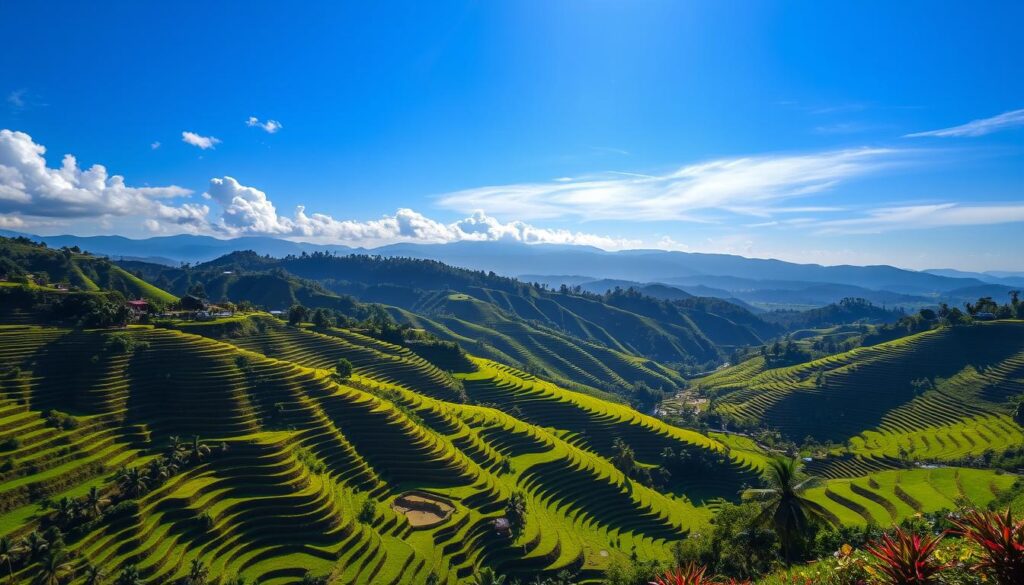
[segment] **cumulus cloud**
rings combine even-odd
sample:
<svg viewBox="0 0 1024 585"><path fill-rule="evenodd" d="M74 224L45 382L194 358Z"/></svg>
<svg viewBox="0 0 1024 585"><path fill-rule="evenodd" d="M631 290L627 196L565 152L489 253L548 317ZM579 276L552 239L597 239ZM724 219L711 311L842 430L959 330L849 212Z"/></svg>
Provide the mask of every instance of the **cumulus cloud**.
<svg viewBox="0 0 1024 585"><path fill-rule="evenodd" d="M169 200L188 196L192 191L174 185L163 187L129 187L121 175L110 175L103 165L96 164L86 169L80 168L74 156L66 153L59 168L48 167L45 157L46 149L25 133L2 129L0 133L0 213L39 217L66 218L141 216L176 224L196 224L204 222L208 207L188 203L177 205L170 204Z"/></svg>
<svg viewBox="0 0 1024 585"><path fill-rule="evenodd" d="M211 179L206 195L223 209L221 217L211 225L218 232L229 235L267 235L328 242L340 242L370 246L399 242L445 243L459 241L502 241L532 243L585 244L609 249L623 248L640 242L560 229L541 228L519 221L503 223L481 211L474 211L469 217L447 224L430 218L411 209L404 208L378 219L363 221L339 219L320 213L307 213L305 206L298 206L292 217L282 216L266 193L256 188L243 185L231 177Z"/></svg>
<svg viewBox="0 0 1024 585"><path fill-rule="evenodd" d="M869 211L865 216L827 221L818 223L818 233L860 234L877 233L900 230L955 226L989 225L1020 222L1024 221L1024 204L1016 203L981 205L964 205L956 203L937 203L879 208Z"/></svg>
<svg viewBox="0 0 1024 585"><path fill-rule="evenodd" d="M186 143L197 147L203 150L214 148L216 144L222 143L220 139L211 136L207 137L189 131L182 131L182 141Z"/></svg>
<svg viewBox="0 0 1024 585"><path fill-rule="evenodd" d="M250 116L245 123L249 127L256 127L260 128L269 134L273 134L279 131L283 126L280 122L271 119L261 122L256 116Z"/></svg>
<svg viewBox="0 0 1024 585"><path fill-rule="evenodd" d="M161 146L161 142L157 141L155 141L150 144L150 148L153 150L159 149Z"/></svg>
<svg viewBox="0 0 1024 585"><path fill-rule="evenodd" d="M975 120L962 125L941 129L908 134L904 137L976 137L985 135L1005 129L1024 125L1024 108L1006 112L993 117Z"/></svg>
<svg viewBox="0 0 1024 585"><path fill-rule="evenodd" d="M756 209L762 213L781 201L806 196L830 189L839 183L874 172L897 163L910 155L908 151L879 148L861 148L809 154L722 159L683 167L667 174L647 175L620 173L597 178L561 179L549 182L515 184L475 188L442 195L439 200L441 206L465 212L475 209L486 209L490 213L528 219L577 217L587 220L609 219L651 221L674 220L700 221L699 212L715 209L741 213Z"/></svg>

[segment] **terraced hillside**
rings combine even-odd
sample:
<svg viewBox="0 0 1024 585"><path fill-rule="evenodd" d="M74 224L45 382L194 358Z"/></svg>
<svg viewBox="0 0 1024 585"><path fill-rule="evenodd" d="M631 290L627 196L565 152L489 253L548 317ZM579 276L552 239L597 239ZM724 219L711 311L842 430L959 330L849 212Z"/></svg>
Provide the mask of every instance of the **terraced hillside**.
<svg viewBox="0 0 1024 585"><path fill-rule="evenodd" d="M423 583L432 572L444 583L459 583L479 564L517 575L571 568L590 581L614 557L667 558L669 544L708 520L712 508L699 506L702 498L733 497L757 461L699 433L671 428L627 408L568 391L490 362L477 360L478 372L461 374L468 394L489 405L463 404L452 377L405 350L340 328L316 333L257 318L265 325L232 325L240 319L181 327L183 331L138 327L118 332L14 326L0 328L0 469L0 536L21 537L50 526L66 526L64 537L78 567L100 566L111 576L132 565L152 584L184 575L191 560L200 558L218 578L238 574L265 584L294 583L308 570L330 575L334 583ZM710 482L706 474L678 478L674 496L664 495L627 478L606 458L613 436L630 441L643 461L665 445L720 456L727 470ZM390 503L412 490L452 503L453 513L438 525L416 529ZM522 492L528 505L525 526L514 540L496 534L493 524L514 492ZM61 502L84 501L92 486L103 496L93 519L68 528ZM173 453L196 452L177 470L168 469L166 454L177 437L201 437L194 446ZM323 368L346 356L356 365L354 377L340 381ZM32 565L16 570L15 582L29 582L36 572ZM523 421L505 412L526 413Z"/></svg>
<svg viewBox="0 0 1024 585"><path fill-rule="evenodd" d="M627 389L637 382L643 382L653 388L672 389L682 385L683 379L678 372L659 363L630 353L626 348L615 349L602 343L581 341L556 330L528 323L508 316L493 306L468 296L452 293L447 304L459 311L434 311L425 316L399 308L388 309L396 320L427 331L441 338L458 342L475 353L556 380L563 385L589 391L596 389L602 392L617 389Z"/></svg>
<svg viewBox="0 0 1024 585"><path fill-rule="evenodd" d="M800 442L806 437L847 445L843 452L868 460L843 470L841 474L862 473L896 458L939 461L950 461L1024 446L1024 432L1012 418L1012 401L1024 392L1024 321L999 321L958 327L944 327L870 347L865 347L790 367L764 369L764 358L755 358L703 378L697 384L716 398L716 411L745 424L765 424Z"/></svg>
<svg viewBox="0 0 1024 585"><path fill-rule="evenodd" d="M806 497L822 507L833 523L848 525L869 524L888 526L915 514L956 509L965 505L983 509L1000 493L1011 488L1017 477L986 470L945 467L941 468L883 471L862 477L829 480L821 486L808 489Z"/></svg>

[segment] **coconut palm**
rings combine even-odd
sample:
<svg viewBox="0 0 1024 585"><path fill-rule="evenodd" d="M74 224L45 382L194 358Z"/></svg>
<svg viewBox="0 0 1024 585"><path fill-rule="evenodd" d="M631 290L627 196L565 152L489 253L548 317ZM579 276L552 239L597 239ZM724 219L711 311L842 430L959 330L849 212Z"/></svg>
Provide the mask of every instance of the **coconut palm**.
<svg viewBox="0 0 1024 585"><path fill-rule="evenodd" d="M99 585L106 573L101 568L86 564L82 572L83 580L83 585Z"/></svg>
<svg viewBox="0 0 1024 585"><path fill-rule="evenodd" d="M104 507L109 504L109 500L103 496L98 487L92 486L84 497L83 502L87 514L93 517L97 517L101 515Z"/></svg>
<svg viewBox="0 0 1024 585"><path fill-rule="evenodd" d="M21 541L21 547L24 551L28 560L33 562L39 559L49 546L46 540L38 531L33 531Z"/></svg>
<svg viewBox="0 0 1024 585"><path fill-rule="evenodd" d="M36 585L60 585L73 574L73 565L70 561L66 552L56 548L49 551L44 555L39 564L38 571L35 581Z"/></svg>
<svg viewBox="0 0 1024 585"><path fill-rule="evenodd" d="M5 537L0 538L0 564L6 564L9 576L9 582L13 583L14 579L13 574L13 566L16 561L19 560L24 549L9 538Z"/></svg>
<svg viewBox="0 0 1024 585"><path fill-rule="evenodd" d="M56 516L59 523L66 526L75 516L75 509L74 502L69 498L65 496L58 500L55 506Z"/></svg>
<svg viewBox="0 0 1024 585"><path fill-rule="evenodd" d="M820 507L804 497L802 493L816 482L816 478L802 478L797 460L781 456L768 459L765 477L768 488L748 490L744 493L744 498L757 501L763 506L763 510L755 520L758 524L771 527L779 537L786 563L789 564L794 560L799 544L813 521L824 518Z"/></svg>
<svg viewBox="0 0 1024 585"><path fill-rule="evenodd" d="M189 461L193 464L198 464L209 455L210 451L209 447L201 443L199 435L194 435L189 453Z"/></svg>
<svg viewBox="0 0 1024 585"><path fill-rule="evenodd" d="M148 488L148 479L144 473L137 467L126 468L120 476L118 481L121 492L130 497L137 497L143 494Z"/></svg>

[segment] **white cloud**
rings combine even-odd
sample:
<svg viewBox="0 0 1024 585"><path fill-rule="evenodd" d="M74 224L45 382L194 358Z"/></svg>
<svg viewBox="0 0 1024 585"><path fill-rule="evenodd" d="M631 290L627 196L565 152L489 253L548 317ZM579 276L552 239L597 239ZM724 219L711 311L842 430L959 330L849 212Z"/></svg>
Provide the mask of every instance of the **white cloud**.
<svg viewBox="0 0 1024 585"><path fill-rule="evenodd" d="M207 137L188 131L182 131L182 140L186 143L197 147L203 150L214 148L216 144L221 143L221 140L211 136Z"/></svg>
<svg viewBox="0 0 1024 585"><path fill-rule="evenodd" d="M82 170L73 155L65 155L59 168L47 167L45 147L34 142L28 134L4 129L0 133L0 213L39 217L76 218L118 216L141 216L181 225L203 222L209 208L192 204L170 205L164 201L188 196L192 191L173 185L164 187L128 187L121 175L109 175L105 167L97 164Z"/></svg>
<svg viewBox="0 0 1024 585"><path fill-rule="evenodd" d="M590 220L606 219L650 221L671 220L701 221L699 212L715 209L747 214L748 210L770 211L775 203L824 191L841 182L872 173L898 162L908 151L878 148L862 148L809 154L724 159L686 166L667 174L654 176L622 173L601 177L482 187L445 194L438 200L443 207L464 212L484 208L490 213L528 219L574 217Z"/></svg>
<svg viewBox="0 0 1024 585"><path fill-rule="evenodd" d="M213 178L205 195L223 208L221 218L211 225L213 229L226 235L266 235L324 242L337 242L369 246L398 242L444 243L458 241L510 241L528 243L550 243L591 245L608 249L615 249L640 244L636 241L557 229L541 228L519 221L503 223L481 211L475 211L469 217L447 224L437 221L411 209L399 209L395 214L368 221L343 220L321 213L307 213L304 206L298 206L292 217L281 216L266 193L256 188L243 185L232 177Z"/></svg>
<svg viewBox="0 0 1024 585"><path fill-rule="evenodd" d="M250 116L246 122L246 125L250 127L258 127L270 134L274 134L284 127L281 123L275 120L269 119L262 123L256 116Z"/></svg>
<svg viewBox="0 0 1024 585"><path fill-rule="evenodd" d="M990 118L975 120L962 125L936 130L908 134L904 137L976 137L986 135L1001 130L1024 125L1024 108L1006 112Z"/></svg>
<svg viewBox="0 0 1024 585"><path fill-rule="evenodd" d="M154 142L150 144L151 149L154 150L159 149L161 146L161 142L157 141L154 141Z"/></svg>
<svg viewBox="0 0 1024 585"><path fill-rule="evenodd" d="M14 215L0 215L0 229L18 229L26 227L24 220L18 216Z"/></svg>
<svg viewBox="0 0 1024 585"><path fill-rule="evenodd" d="M1020 222L1024 222L1024 203L1016 203L981 205L963 205L955 203L939 203L881 208L869 211L866 216L854 218L827 221L818 223L818 233L829 234L866 234L902 230L957 226L988 225Z"/></svg>

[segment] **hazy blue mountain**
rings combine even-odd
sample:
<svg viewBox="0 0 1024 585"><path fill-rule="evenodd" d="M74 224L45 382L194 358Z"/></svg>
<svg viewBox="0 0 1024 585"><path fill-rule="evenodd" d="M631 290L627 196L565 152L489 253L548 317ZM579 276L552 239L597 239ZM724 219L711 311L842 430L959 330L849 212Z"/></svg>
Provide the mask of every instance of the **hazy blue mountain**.
<svg viewBox="0 0 1024 585"><path fill-rule="evenodd" d="M953 269L931 269L923 271L928 273L955 278L973 278L988 283L1019 287L1024 285L1024 273L1019 272L1001 271L970 272Z"/></svg>
<svg viewBox="0 0 1024 585"><path fill-rule="evenodd" d="M249 237L223 240L206 236L179 235L134 240L116 236L29 236L53 246L77 246L95 253L117 257L148 258L194 262L212 259L234 251L249 250L277 257L316 251L377 254L385 256L436 260L455 266L507 275L532 274L587 274L596 278L676 285L700 285L737 292L747 283L746 290L781 289L802 289L815 284L830 283L915 295L932 295L956 289L983 284L982 280L906 270L890 266L825 266L814 264L801 264L769 259L756 259L724 254L705 254L651 250L633 250L610 252L587 246L553 245L532 245L504 242L459 242L448 244L396 244L368 250L337 245L307 244L265 237Z"/></svg>

